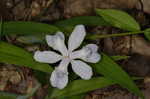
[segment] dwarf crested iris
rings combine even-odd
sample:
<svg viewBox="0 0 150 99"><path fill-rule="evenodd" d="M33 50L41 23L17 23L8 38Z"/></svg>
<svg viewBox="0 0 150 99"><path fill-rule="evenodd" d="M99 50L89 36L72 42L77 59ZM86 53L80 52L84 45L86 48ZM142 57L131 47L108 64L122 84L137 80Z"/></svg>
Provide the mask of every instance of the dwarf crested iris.
<svg viewBox="0 0 150 99"><path fill-rule="evenodd" d="M60 52L61 54L61 55L55 52L51 51L36 51L34 55L34 59L39 62L44 63L51 63L49 64L55 63L61 60L60 64L56 67L55 68L51 75L50 80L52 86L57 88L62 89L67 85L68 81L68 69L69 63L71 63L72 69L75 73L83 79L85 80L89 80L92 76L93 74L91 66L90 66L85 62L96 63L101 59L101 56L97 53L98 49L98 46L94 44L88 44L81 49L80 50L76 50L81 44L83 41L86 35L86 33L85 29L83 25L77 25L70 36L68 42L68 48L66 47L65 42L65 38L63 33L62 32L58 32L54 35L46 35L46 40L49 46L55 50ZM84 61L81 61L82 60Z"/></svg>

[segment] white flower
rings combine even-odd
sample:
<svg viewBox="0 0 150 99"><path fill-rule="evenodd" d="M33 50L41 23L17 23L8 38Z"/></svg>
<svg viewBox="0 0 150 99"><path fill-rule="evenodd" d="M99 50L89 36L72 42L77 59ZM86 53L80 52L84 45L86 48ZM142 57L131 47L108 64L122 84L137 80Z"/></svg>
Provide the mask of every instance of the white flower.
<svg viewBox="0 0 150 99"><path fill-rule="evenodd" d="M39 62L46 63L55 63L61 60L61 61L58 67L56 67L54 71L52 73L50 79L51 85L60 89L62 89L67 85L68 81L68 70L67 70L69 63L71 63L73 71L83 79L86 80L90 79L93 74L92 69L89 65L85 63L86 62L94 63L95 63L99 61L101 57L98 53L97 51L98 49L97 45L93 44L89 44L84 47L81 50L73 51L78 48L84 39L86 34L86 33L85 29L83 25L77 25L73 31L69 38L68 45L68 50L67 47L65 45L65 38L63 33L61 32L57 32L56 35L48 35L46 36L46 40L49 46L58 51L62 54L60 55L51 51L36 51L34 55L34 59ZM80 60L78 59L81 59L85 61L85 62L83 62Z"/></svg>

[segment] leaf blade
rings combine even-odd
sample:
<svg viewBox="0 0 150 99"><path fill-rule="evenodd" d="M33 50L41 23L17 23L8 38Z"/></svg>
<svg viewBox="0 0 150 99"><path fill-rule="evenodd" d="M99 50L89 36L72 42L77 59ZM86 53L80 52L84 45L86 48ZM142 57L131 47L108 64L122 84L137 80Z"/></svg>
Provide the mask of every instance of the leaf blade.
<svg viewBox="0 0 150 99"><path fill-rule="evenodd" d="M78 16L80 17L75 17L68 19L56 22L55 25L59 27L74 26L80 24L91 26L95 26L99 25L102 26L106 26L111 25L107 23L103 18L96 16Z"/></svg>
<svg viewBox="0 0 150 99"><path fill-rule="evenodd" d="M118 61L123 60L130 58L130 56L122 56L118 55L116 56L111 56L111 57L114 61Z"/></svg>
<svg viewBox="0 0 150 99"><path fill-rule="evenodd" d="M145 37L149 40L150 40L150 28L149 28L145 30L144 33Z"/></svg>
<svg viewBox="0 0 150 99"><path fill-rule="evenodd" d="M138 96L142 97L144 99L144 97L140 90L138 88L130 77L127 73L123 71L121 67L118 67L120 66L116 64L113 60L103 53L102 54L102 60L97 64L92 64L92 65L96 72L101 74L105 76L104 77L108 78L113 81L114 81L118 84L124 88L126 88L130 91Z"/></svg>
<svg viewBox="0 0 150 99"><path fill-rule="evenodd" d="M93 78L89 80L76 80L70 83L67 87L62 90L60 90L55 88L52 93L50 97L50 98L63 97L75 95L82 93L86 93L84 92L95 90L93 89L103 88L110 85L114 84L114 82L112 82L112 81L108 79L103 77L98 77L100 78Z"/></svg>
<svg viewBox="0 0 150 99"><path fill-rule="evenodd" d="M10 64L14 64L18 66L22 66L22 65L26 67L32 68L33 69L42 71L48 73L52 72L53 69L47 64L45 64L37 62L34 60L32 55L26 51L20 48L10 44L4 42L0 42L0 62L8 63Z"/></svg>
<svg viewBox="0 0 150 99"><path fill-rule="evenodd" d="M128 14L125 12L119 10L109 9L96 9L96 13L102 17L105 18L103 19L112 25L112 26L122 29L130 31L139 31L140 29L140 28L139 24L135 21L133 17L132 17Z"/></svg>
<svg viewBox="0 0 150 99"><path fill-rule="evenodd" d="M56 27L52 25L39 23L37 22L29 22L21 21L17 21L13 22L15 21L11 21L9 22L5 22L3 23L3 27L4 28L0 28L1 31L3 29L3 35L14 34L23 34L21 35L28 34L35 34L35 35L39 34L43 34L43 35L47 34L51 33L49 34L57 32L59 29Z"/></svg>

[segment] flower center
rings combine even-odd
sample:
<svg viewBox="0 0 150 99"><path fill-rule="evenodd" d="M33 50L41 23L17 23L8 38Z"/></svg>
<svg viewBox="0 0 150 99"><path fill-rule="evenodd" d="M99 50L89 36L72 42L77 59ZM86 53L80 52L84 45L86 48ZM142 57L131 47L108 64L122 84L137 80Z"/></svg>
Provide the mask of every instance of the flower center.
<svg viewBox="0 0 150 99"><path fill-rule="evenodd" d="M71 56L70 56L72 52L67 52L69 53L65 56L63 56L63 58L68 59L70 60L71 58Z"/></svg>
<svg viewBox="0 0 150 99"><path fill-rule="evenodd" d="M64 58L69 58L69 56L64 56Z"/></svg>

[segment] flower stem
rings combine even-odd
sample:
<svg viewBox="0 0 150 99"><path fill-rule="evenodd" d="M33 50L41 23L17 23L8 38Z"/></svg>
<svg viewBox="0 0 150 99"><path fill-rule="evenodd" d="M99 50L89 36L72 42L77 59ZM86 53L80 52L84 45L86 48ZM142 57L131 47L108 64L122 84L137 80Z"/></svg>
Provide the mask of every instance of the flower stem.
<svg viewBox="0 0 150 99"><path fill-rule="evenodd" d="M87 39L89 39L93 40L102 38L115 37L125 36L130 35L138 34L142 34L146 31L135 31L137 32L132 32L118 33L111 34L99 35L100 34L93 35L89 35L88 34Z"/></svg>

